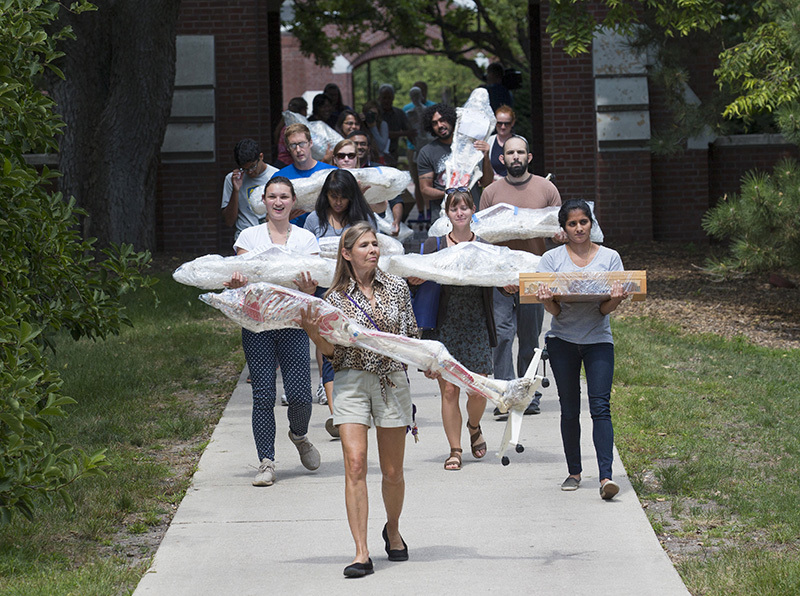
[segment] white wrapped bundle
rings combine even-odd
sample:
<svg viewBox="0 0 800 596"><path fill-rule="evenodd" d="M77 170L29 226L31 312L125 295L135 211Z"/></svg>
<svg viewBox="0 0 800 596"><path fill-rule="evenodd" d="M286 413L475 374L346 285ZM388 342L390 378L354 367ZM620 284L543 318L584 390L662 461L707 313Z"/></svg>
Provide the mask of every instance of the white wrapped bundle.
<svg viewBox="0 0 800 596"><path fill-rule="evenodd" d="M247 277L250 282L269 282L291 288L295 287L294 280L303 272L308 271L321 286L327 287L331 284L336 263L316 255L307 255L290 252L280 246L273 246L263 251L246 253L242 255L225 257L218 255L207 255L181 265L173 274L173 279L180 283L204 289L222 289L223 283L229 281L233 273L238 271Z"/></svg>
<svg viewBox="0 0 800 596"><path fill-rule="evenodd" d="M304 124L309 128L312 139L312 157L317 160L323 160L329 147L332 150L339 141L344 139L339 133L324 122L320 121L309 121L305 116L287 110L283 112L284 121L287 126L291 124L298 123Z"/></svg>
<svg viewBox="0 0 800 596"><path fill-rule="evenodd" d="M218 294L209 293L199 296L202 301L219 310L243 327L254 332L284 328L300 328L301 311L313 304L321 318L320 334L333 344L362 347L420 369L440 372L445 379L471 392L478 393L494 402L504 411L526 407L532 399L539 378L532 376L509 381L490 379L471 372L451 356L443 344L437 341L416 339L382 332L359 324L351 320L340 310L325 301L301 292L266 283L254 283L235 290L227 290Z"/></svg>
<svg viewBox="0 0 800 596"><path fill-rule="evenodd" d="M377 233L376 235L381 256L391 256L404 254L404 248L401 242L393 237L381 233ZM320 237L318 241L320 248L320 256L329 259L337 259L340 237Z"/></svg>
<svg viewBox="0 0 800 596"><path fill-rule="evenodd" d="M497 287L519 284L519 273L524 272L536 272L541 257L528 252L512 250L506 247L496 246L479 242L463 242L427 255L413 254L392 257L386 267L387 272L404 277L417 277L443 284L464 286Z"/></svg>
<svg viewBox="0 0 800 596"><path fill-rule="evenodd" d="M365 198L369 204L375 204L392 199L402 192L411 181L410 173L385 166L347 170L356 178L361 188L369 187L364 193ZM327 169L316 172L309 177L291 180L297 199L296 208L301 210L310 212L315 209L317 199L327 177L333 170ZM263 202L264 187L262 186L254 190L248 198L251 209L257 216L263 216L266 212L266 208Z"/></svg>
<svg viewBox="0 0 800 596"><path fill-rule="evenodd" d="M381 233L386 235L391 236L393 221L393 216L390 210L387 208L383 218L377 216L378 228ZM401 243L413 235L413 230L401 221L398 234L395 238Z"/></svg>
<svg viewBox="0 0 800 596"><path fill-rule="evenodd" d="M463 187L471 188L482 175L482 163L484 154L473 146L475 140L485 141L491 136L496 124L496 119L490 105L488 91L484 88L480 87L473 90L464 106L456 109L457 117L450 154L446 160L446 188Z"/></svg>
<svg viewBox="0 0 800 596"><path fill-rule="evenodd" d="M540 209L534 209L522 208L503 203L499 203L474 214L471 226L472 231L477 235L488 242L494 243L517 239L526 239L538 237L551 238L562 230L558 222L558 214L560 207L548 207ZM442 236L452 230L452 225L448 217L441 217L429 228L429 236ZM603 242L604 236L595 216L595 222L591 228L590 239L594 242ZM594 215L593 208L594 202L587 202Z"/></svg>

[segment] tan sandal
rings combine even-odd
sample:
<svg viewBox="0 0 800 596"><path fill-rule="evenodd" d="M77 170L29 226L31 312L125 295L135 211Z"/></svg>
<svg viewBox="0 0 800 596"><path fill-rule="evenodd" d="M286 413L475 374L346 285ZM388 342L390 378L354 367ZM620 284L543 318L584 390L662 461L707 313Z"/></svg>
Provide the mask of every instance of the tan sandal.
<svg viewBox="0 0 800 596"><path fill-rule="evenodd" d="M471 426L468 421L466 425L469 431L476 431L474 433L470 432L470 438L472 455L477 459L481 459L486 455L487 447L485 440L479 443L476 443L477 439L482 438L482 432L480 424L476 427ZM483 454L479 455L476 453L483 450Z"/></svg>
<svg viewBox="0 0 800 596"><path fill-rule="evenodd" d="M444 464L444 470L455 471L461 470L462 464L462 455L461 457L462 449L460 448L451 448L450 455L446 460Z"/></svg>

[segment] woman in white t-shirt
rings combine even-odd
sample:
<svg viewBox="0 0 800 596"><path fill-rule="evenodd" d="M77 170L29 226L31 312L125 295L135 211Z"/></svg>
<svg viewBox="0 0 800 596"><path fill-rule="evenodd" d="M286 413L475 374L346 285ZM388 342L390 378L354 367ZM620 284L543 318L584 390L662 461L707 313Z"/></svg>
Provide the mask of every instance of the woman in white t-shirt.
<svg viewBox="0 0 800 596"><path fill-rule="evenodd" d="M299 451L302 464L309 470L316 470L320 464L319 453L306 436L312 409L312 401L310 379L309 340L303 329L278 329L255 333L242 328L242 343L251 378L253 398L252 427L260 464L252 485L257 486L269 486L275 481L274 450L276 428L274 416L276 369L279 364L288 403L289 437ZM283 176L274 176L266 184L263 199L267 212L267 223L242 230L234 245L237 255L262 250L272 245L284 246L288 251L306 254L319 254L317 238L311 232L290 223L290 214L296 203L296 196L291 182ZM301 291L313 294L318 284L306 271L294 282ZM236 271L226 286L230 288L242 287L248 282L247 277Z"/></svg>
<svg viewBox="0 0 800 596"><path fill-rule="evenodd" d="M612 285L609 298L595 302L566 302L556 301L548 284L541 284L536 295L553 318L545 338L551 366L558 390L561 413L561 432L569 475L561 486L564 491L577 490L581 480L580 419L580 369L584 367L593 427L593 438L599 470L600 496L606 500L613 498L620 488L612 479L613 447L613 430L610 407L610 396L614 366L614 346L608 317L628 295L620 283L616 282ZM623 271L623 264L617 251L593 243L589 238L594 219L588 204L580 199L570 199L563 204L559 212L559 222L567 237L567 243L547 252L541 257L539 272L574 272Z"/></svg>

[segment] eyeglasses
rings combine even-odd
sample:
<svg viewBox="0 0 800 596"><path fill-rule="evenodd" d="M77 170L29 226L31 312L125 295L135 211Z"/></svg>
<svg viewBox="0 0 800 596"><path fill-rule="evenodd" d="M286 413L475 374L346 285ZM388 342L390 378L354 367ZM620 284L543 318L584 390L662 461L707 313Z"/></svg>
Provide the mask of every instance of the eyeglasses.
<svg viewBox="0 0 800 596"><path fill-rule="evenodd" d="M341 152L336 154L336 158L339 159L355 159L356 157L356 153L347 153Z"/></svg>
<svg viewBox="0 0 800 596"><path fill-rule="evenodd" d="M249 166L241 166L242 171L246 173L248 173L256 171L258 167L259 163L257 160L256 162Z"/></svg>
<svg viewBox="0 0 800 596"><path fill-rule="evenodd" d="M496 124L496 126L501 127L510 126L508 127L512 126L512 122L510 121L497 121Z"/></svg>
<svg viewBox="0 0 800 596"><path fill-rule="evenodd" d="M308 141L305 141L296 143L291 143L287 146L290 150L294 150L298 148L303 149L308 145Z"/></svg>
<svg viewBox="0 0 800 596"><path fill-rule="evenodd" d="M449 195L454 193L457 192L461 192L466 193L470 192L468 188L466 187L453 187L455 188L451 188L445 189L445 195Z"/></svg>

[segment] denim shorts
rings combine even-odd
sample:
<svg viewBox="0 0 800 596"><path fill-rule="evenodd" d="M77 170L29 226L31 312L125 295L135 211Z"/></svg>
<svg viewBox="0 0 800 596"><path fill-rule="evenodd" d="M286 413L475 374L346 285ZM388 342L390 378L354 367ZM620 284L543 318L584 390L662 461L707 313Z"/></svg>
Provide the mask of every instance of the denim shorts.
<svg viewBox="0 0 800 596"><path fill-rule="evenodd" d="M406 375L403 371L394 371L388 376L397 387L386 386L387 404L381 395L381 384L378 376L374 373L348 368L336 372L334 380L333 397L333 408L334 424L355 423L369 427L373 424L378 427L391 428L404 427L412 424L412 405L409 385Z"/></svg>

